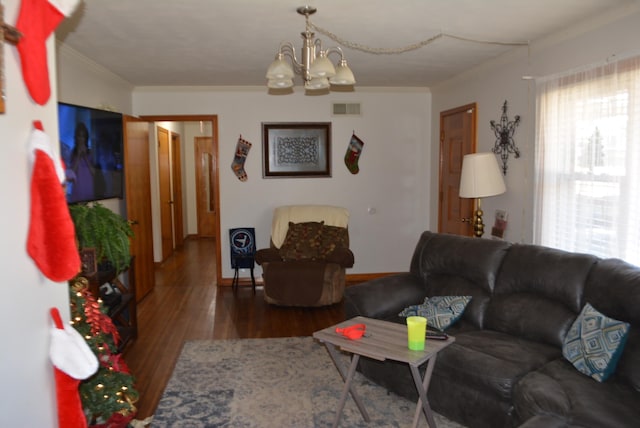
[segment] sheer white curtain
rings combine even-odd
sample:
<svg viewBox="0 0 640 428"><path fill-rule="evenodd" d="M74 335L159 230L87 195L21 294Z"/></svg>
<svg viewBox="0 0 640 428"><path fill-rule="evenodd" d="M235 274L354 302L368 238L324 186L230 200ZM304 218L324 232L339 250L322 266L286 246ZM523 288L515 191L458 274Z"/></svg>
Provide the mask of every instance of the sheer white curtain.
<svg viewBox="0 0 640 428"><path fill-rule="evenodd" d="M640 266L640 56L561 75L553 76L537 80L537 125L536 142L534 240L537 244L573 251L594 254L601 257L617 257Z"/></svg>

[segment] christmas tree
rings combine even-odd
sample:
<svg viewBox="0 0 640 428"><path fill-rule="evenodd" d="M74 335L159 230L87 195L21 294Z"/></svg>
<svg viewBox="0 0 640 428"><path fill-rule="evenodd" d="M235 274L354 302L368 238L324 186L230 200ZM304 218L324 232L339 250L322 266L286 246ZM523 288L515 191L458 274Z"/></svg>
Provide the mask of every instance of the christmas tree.
<svg viewBox="0 0 640 428"><path fill-rule="evenodd" d="M135 415L136 411L135 403L138 399L138 393L134 387L134 379L121 355L118 351L119 334L100 299L96 299L89 289L87 279L79 275L70 282L71 321L73 326L86 340L92 350L98 358L100 364L98 370L94 375L80 383L80 395L89 426L94 427L107 427L111 428L126 427Z"/></svg>

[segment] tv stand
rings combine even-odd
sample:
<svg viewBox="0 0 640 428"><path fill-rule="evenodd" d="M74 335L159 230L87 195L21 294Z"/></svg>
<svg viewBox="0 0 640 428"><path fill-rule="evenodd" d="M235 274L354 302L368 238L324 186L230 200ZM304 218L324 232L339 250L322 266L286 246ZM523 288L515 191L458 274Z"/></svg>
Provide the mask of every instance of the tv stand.
<svg viewBox="0 0 640 428"><path fill-rule="evenodd" d="M97 271L91 275L85 275L89 282L89 290L97 298L102 299L104 307L107 308L107 315L111 318L119 333L120 337L120 341L118 347L118 352L122 352L128 343L137 338L137 313L135 293L135 277L133 257L130 266L126 271L129 285L125 285L115 273L115 270L105 271ZM107 299L103 298L100 289L104 284L109 284L115 294L119 295L118 300L109 305Z"/></svg>

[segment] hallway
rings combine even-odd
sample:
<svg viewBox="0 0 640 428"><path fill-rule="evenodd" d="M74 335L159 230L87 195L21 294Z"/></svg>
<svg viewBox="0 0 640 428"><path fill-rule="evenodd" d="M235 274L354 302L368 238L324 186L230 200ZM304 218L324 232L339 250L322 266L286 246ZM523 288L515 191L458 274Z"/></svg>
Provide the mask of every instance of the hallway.
<svg viewBox="0 0 640 428"><path fill-rule="evenodd" d="M236 293L229 287L216 287L215 241L211 239L186 239L184 246L157 268L155 289L141 301L137 308L138 320L138 338L125 349L124 358L136 379L136 385L140 396L137 419L143 419L153 414L163 392L184 342L188 340L213 340L298 336L309 336L315 331L344 320L344 311L341 304L323 308L287 308L268 305L264 302L261 286L253 294L251 287L240 287Z"/></svg>

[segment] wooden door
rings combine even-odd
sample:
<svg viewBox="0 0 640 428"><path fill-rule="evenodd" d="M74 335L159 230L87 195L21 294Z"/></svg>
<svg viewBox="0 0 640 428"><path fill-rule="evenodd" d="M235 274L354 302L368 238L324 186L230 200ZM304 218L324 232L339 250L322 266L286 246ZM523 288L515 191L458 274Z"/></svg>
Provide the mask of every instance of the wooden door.
<svg viewBox="0 0 640 428"><path fill-rule="evenodd" d="M197 214L198 232L199 237L215 237L216 227L216 213L215 208L216 204L215 189L218 187L215 185L216 157L213 151L213 139L210 137L195 137L195 149L196 183Z"/></svg>
<svg viewBox="0 0 640 428"><path fill-rule="evenodd" d="M166 260L173 252L174 244L173 245L172 210L173 203L171 191L171 177L169 131L161 127L157 127L158 161L158 178L159 188L160 210L162 261Z"/></svg>
<svg viewBox="0 0 640 428"><path fill-rule="evenodd" d="M173 226L174 234L174 243L176 248L183 247L184 239L183 208L182 177L181 144L180 135L172 132L171 135L172 172L171 170L172 180L172 185L173 215L174 222Z"/></svg>
<svg viewBox="0 0 640 428"><path fill-rule="evenodd" d="M127 218L131 222L134 235L131 240L131 252L134 257L134 266L136 301L140 300L153 290L155 282L154 269L152 222L150 179L149 134L149 123L129 116L124 116L125 131L124 136L125 160L125 190Z"/></svg>
<svg viewBox="0 0 640 428"><path fill-rule="evenodd" d="M472 219L473 215L473 199L459 197L459 188L462 160L465 154L474 153L476 149L476 103L452 109L440 113L440 160L439 203L438 232L469 236L473 235Z"/></svg>

